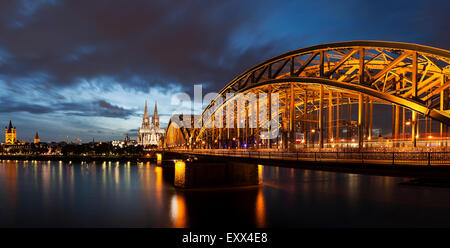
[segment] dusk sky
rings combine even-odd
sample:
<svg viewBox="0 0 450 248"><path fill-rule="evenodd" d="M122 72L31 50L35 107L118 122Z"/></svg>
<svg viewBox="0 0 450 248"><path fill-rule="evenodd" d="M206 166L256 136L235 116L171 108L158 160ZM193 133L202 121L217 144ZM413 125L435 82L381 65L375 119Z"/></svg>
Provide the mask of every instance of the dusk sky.
<svg viewBox="0 0 450 248"><path fill-rule="evenodd" d="M127 134L136 136L137 129L141 124L145 99L149 103L150 115L157 100L163 128L176 107L170 104L171 96L178 92L192 93L194 84L203 84L203 93L216 92L236 76L250 67L271 57L291 50L322 43L352 40L381 40L417 43L446 49L450 49L450 18L446 11L450 6L449 1L372 1L368 2L354 1L269 1L255 0L235 1L231 0L215 1L142 1L118 0L112 1L0 0L0 125L7 126L10 119L17 128L19 140L30 141L38 130L42 141L63 141L67 135L72 142L79 138L83 141L121 139ZM4 134L2 130L0 138L4 141Z"/></svg>

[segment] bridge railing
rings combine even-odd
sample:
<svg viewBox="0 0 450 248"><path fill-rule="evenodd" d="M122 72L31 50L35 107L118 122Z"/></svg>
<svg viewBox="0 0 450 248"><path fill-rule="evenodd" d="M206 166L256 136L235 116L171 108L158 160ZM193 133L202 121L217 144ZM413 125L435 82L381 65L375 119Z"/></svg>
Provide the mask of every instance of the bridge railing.
<svg viewBox="0 0 450 248"><path fill-rule="evenodd" d="M226 157L236 157L247 158L264 159L300 161L331 162L360 163L385 164L398 165L402 164L407 165L423 165L427 166L436 165L450 165L450 152L429 152L425 151L419 152L320 152L316 151L312 152L296 152L274 151L231 150L208 150L171 150L177 152L190 154L219 156Z"/></svg>

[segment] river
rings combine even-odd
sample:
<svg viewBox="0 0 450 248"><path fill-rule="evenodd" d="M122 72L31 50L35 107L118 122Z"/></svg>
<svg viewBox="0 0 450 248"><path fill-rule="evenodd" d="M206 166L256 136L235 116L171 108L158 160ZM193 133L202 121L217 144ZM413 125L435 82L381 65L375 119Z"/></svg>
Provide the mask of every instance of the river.
<svg viewBox="0 0 450 248"><path fill-rule="evenodd" d="M231 187L221 187L177 190L173 185L173 171L148 163L118 163L114 162L70 164L60 162L18 161L2 160L0 164L0 227L426 227L450 227L450 188L409 186L401 183L411 179L398 177L373 176L299 169L268 166L262 166L263 183L259 186Z"/></svg>

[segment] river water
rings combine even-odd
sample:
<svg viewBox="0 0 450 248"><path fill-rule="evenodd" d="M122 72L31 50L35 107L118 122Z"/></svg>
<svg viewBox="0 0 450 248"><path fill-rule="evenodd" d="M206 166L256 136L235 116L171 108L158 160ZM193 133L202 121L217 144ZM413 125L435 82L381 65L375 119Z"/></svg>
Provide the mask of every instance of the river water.
<svg viewBox="0 0 450 248"><path fill-rule="evenodd" d="M116 162L71 164L55 162L0 161L0 227L229 227L437 227L450 227L450 189L445 188L409 186L401 184L409 178L361 175L266 166L262 167L263 182L261 186L207 188L203 189L178 190L173 187L173 171L152 164L120 163Z"/></svg>

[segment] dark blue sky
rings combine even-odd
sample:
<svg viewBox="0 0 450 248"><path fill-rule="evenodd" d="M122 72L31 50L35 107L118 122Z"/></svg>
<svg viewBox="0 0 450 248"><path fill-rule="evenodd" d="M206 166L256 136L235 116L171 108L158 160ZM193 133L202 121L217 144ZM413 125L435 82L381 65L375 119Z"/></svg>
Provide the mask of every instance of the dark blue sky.
<svg viewBox="0 0 450 248"><path fill-rule="evenodd" d="M283 52L320 43L351 40L384 40L416 43L450 49L450 34L449 1L320 1L264 1L260 0L186 1L179 0L141 1L117 0L113 1L2 0L0 4L0 124L7 125L11 118L18 129L18 138L29 142L38 130L43 141L56 141L80 138L84 141L122 138L126 133L133 134L140 124L146 99L152 112L154 101L158 101L163 124L177 106L170 106L170 96L177 92L192 92L194 84L204 84L204 91L217 91L234 77L253 65ZM2 131L0 138L5 139Z"/></svg>

